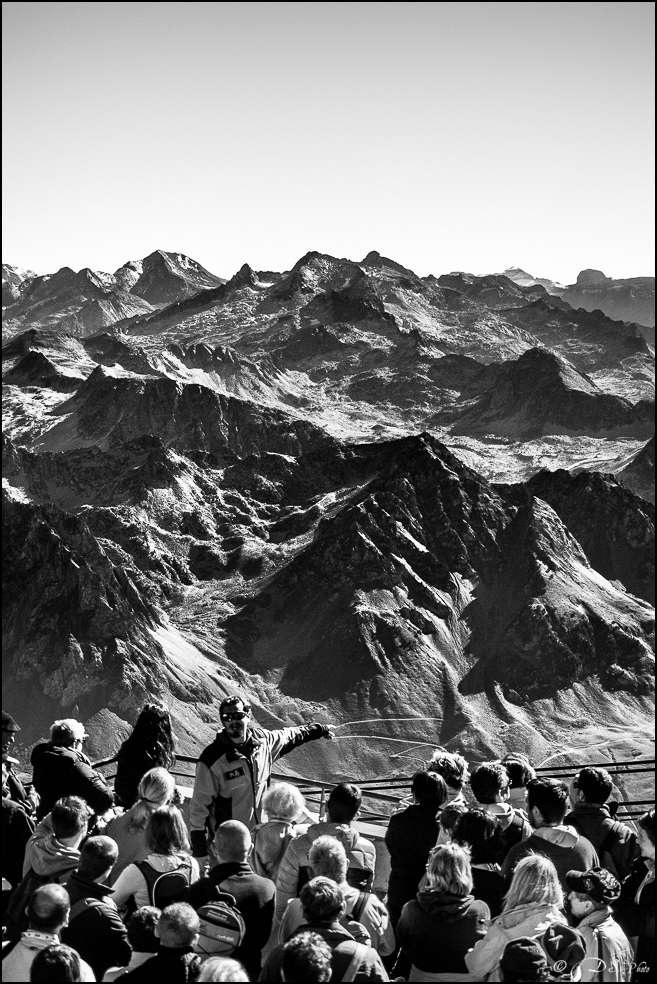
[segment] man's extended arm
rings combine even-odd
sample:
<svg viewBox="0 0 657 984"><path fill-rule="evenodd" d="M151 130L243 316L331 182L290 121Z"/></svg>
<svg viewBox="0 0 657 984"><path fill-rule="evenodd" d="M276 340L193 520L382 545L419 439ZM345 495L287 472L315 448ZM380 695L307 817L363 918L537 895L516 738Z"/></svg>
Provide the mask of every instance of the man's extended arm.
<svg viewBox="0 0 657 984"><path fill-rule="evenodd" d="M270 745L272 761L288 753L297 747L307 742L323 738L333 738L333 730L328 726L316 723L297 727L285 728L267 732L267 739Z"/></svg>

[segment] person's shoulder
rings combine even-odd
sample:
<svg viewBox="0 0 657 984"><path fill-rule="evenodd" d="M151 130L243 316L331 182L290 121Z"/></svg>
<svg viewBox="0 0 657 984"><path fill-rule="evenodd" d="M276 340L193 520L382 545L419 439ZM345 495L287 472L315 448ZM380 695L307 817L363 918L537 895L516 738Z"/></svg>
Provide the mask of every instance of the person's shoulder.
<svg viewBox="0 0 657 984"><path fill-rule="evenodd" d="M223 740L219 732L213 740L203 748L198 758L198 761L209 767L210 767L225 754L229 747L225 740Z"/></svg>

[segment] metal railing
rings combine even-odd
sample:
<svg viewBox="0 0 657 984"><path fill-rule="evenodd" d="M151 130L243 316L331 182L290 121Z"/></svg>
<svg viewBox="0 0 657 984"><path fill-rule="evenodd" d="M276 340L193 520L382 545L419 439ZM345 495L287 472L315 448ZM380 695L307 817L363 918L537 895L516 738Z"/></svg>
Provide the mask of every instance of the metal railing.
<svg viewBox="0 0 657 984"><path fill-rule="evenodd" d="M359 779L341 780L353 782L361 789L364 800L394 806L398 805L410 789L412 775L369 779ZM289 782L297 787L310 805L316 806L318 814L323 817L325 803L329 792L337 782L322 781L272 771L272 779ZM653 773L655 769L655 759L640 759L621 762L607 762L585 763L591 767L605 768L611 776L627 777L634 774ZM635 819L656 803L654 799L619 800L617 817L627 820ZM584 765L538 766L535 771L540 775L554 775L564 779L573 778ZM169 771L176 778L193 780L194 771L181 771L180 765L196 765L198 758L178 753L175 767ZM390 813L383 810L369 809L369 802L367 807L360 810L360 818L369 823L387 825ZM94 769L105 769L117 762L117 755L94 763ZM105 774L107 781L114 779L115 773Z"/></svg>

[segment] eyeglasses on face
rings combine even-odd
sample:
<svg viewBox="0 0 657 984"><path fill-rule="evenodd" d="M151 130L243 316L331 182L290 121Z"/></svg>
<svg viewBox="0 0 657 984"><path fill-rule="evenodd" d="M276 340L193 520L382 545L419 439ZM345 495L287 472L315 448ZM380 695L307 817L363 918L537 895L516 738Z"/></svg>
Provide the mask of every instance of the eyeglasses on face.
<svg viewBox="0 0 657 984"><path fill-rule="evenodd" d="M227 722L236 721L240 721L248 717L249 711L237 711L235 712L226 712L221 715L221 720Z"/></svg>

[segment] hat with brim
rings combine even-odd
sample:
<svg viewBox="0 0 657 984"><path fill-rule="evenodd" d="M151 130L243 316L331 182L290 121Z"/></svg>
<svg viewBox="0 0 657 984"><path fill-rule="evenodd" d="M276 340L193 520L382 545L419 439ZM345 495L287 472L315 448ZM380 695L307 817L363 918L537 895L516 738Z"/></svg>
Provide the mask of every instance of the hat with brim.
<svg viewBox="0 0 657 984"><path fill-rule="evenodd" d="M565 879L567 887L571 890L583 895L587 895L593 901L597 903L611 904L619 898L621 887L617 879L606 869L602 867L595 867L584 871L572 870L567 873Z"/></svg>
<svg viewBox="0 0 657 984"><path fill-rule="evenodd" d="M4 711L2 711L2 731L17 732L21 730L21 729L11 715Z"/></svg>

